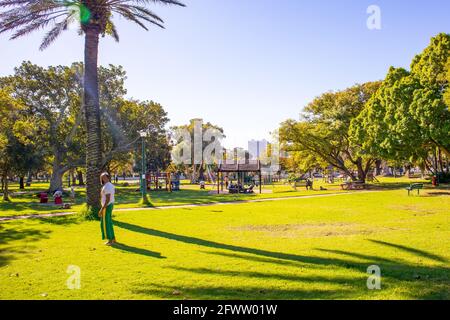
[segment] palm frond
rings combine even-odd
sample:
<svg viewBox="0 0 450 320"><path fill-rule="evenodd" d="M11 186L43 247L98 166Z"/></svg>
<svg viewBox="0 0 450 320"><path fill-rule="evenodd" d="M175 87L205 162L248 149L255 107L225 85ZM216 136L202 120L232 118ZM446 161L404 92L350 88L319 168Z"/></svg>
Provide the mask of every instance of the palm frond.
<svg viewBox="0 0 450 320"><path fill-rule="evenodd" d="M70 21L71 16L68 16L62 21L55 24L54 28L49 31L44 38L41 44L39 50L43 50L48 47L51 43L55 41L57 37L61 34L62 31L67 30L68 25Z"/></svg>
<svg viewBox="0 0 450 320"><path fill-rule="evenodd" d="M10 39L12 40L28 34L34 31L39 29L44 28L50 23L50 20L46 19L42 19L38 20L33 22L34 23L29 24L22 28L18 30L12 35Z"/></svg>
<svg viewBox="0 0 450 320"><path fill-rule="evenodd" d="M176 5L184 7L187 6L179 1L173 0L109 0L108 3L137 3L146 5L151 3L155 4L172 5Z"/></svg>
<svg viewBox="0 0 450 320"><path fill-rule="evenodd" d="M122 16L126 19L130 21L134 22L147 31L148 31L148 29L145 25L145 24L140 21L133 13L127 10L117 7L114 11Z"/></svg>
<svg viewBox="0 0 450 320"><path fill-rule="evenodd" d="M137 12L139 12L153 19L162 23L164 23L164 21L157 15L151 11L145 8L145 7L133 5L129 5L127 6Z"/></svg>
<svg viewBox="0 0 450 320"><path fill-rule="evenodd" d="M153 4L186 6L177 0L102 0L94 1L72 0L57 1L53 0L0 0L0 8L5 8L4 12L0 12L0 33L13 32L11 39L15 39L26 35L34 31L42 29L52 25L51 29L46 34L40 47L41 50L49 46L68 26L73 20L75 13L69 7L76 6L86 9L89 13L91 20L80 22L81 31L85 30L86 24L94 24L100 27L100 33L110 35L117 41L120 39L116 28L112 21L112 12L118 14L126 19L135 23L144 29L148 30L147 24L151 24L164 29L164 21L156 14L145 6Z"/></svg>
<svg viewBox="0 0 450 320"><path fill-rule="evenodd" d="M31 2L30 0L0 0L0 7L16 6L19 5Z"/></svg>
<svg viewBox="0 0 450 320"><path fill-rule="evenodd" d="M138 9L134 6L124 5L116 5L112 7L113 11L121 15L127 19L134 21L136 20L129 18L132 17L136 18L139 22L143 23L139 20L143 20L152 24L156 25L161 28L164 28L162 19L150 12L152 14L148 14L144 11ZM146 26L144 29L148 30Z"/></svg>

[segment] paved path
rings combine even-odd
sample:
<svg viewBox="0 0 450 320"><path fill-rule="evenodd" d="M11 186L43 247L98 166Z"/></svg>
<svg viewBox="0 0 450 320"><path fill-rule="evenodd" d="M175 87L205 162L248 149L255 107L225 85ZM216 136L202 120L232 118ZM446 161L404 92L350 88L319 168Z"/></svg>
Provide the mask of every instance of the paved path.
<svg viewBox="0 0 450 320"><path fill-rule="evenodd" d="M113 210L116 212L143 211L163 210L174 209L187 208L204 207L222 205L231 205L249 203L267 202L274 201L278 201L300 199L307 199L314 198L329 197L342 196L352 194L359 194L364 193L375 192L377 191L362 191L358 192L349 192L333 193L317 195L297 196L288 197L270 198L260 199L244 200L230 201L218 202L214 202L203 204L188 204L184 205L162 206L155 207L135 208L120 208ZM25 219L42 218L57 217L73 215L78 212L55 212L57 213L41 214L36 214L13 216L4 217L0 217L0 221L20 220Z"/></svg>

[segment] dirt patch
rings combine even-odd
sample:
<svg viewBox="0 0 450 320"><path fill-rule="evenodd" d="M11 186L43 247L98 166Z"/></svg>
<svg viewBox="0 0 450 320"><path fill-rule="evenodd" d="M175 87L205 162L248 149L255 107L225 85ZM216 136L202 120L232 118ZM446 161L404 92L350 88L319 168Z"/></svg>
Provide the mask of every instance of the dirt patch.
<svg viewBox="0 0 450 320"><path fill-rule="evenodd" d="M329 223L307 224L297 224L275 225L247 225L236 227L229 227L230 230L242 232L255 232L264 234L265 236L283 238L304 238L327 237L339 236L360 235L369 235L394 230L393 228L377 227L353 223L347 223L342 222L338 223Z"/></svg>
<svg viewBox="0 0 450 320"><path fill-rule="evenodd" d="M450 196L450 192L448 191L435 191L431 192L426 192L425 196L431 197L446 196Z"/></svg>
<svg viewBox="0 0 450 320"><path fill-rule="evenodd" d="M396 211L399 210L403 211L407 211L411 213L413 213L414 216L425 216L434 215L438 213L438 212L429 209L423 208L419 207L421 206L413 205L402 205L398 206L391 206L391 210L392 209Z"/></svg>

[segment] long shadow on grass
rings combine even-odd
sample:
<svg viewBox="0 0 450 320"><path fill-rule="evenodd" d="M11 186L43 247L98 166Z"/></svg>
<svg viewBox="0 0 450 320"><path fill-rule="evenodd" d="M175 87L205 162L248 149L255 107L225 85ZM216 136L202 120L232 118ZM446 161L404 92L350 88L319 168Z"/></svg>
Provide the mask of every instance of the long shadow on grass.
<svg viewBox="0 0 450 320"><path fill-rule="evenodd" d="M318 257L306 256L297 255L251 248L220 243L218 242L210 241L198 238L180 235L143 227L119 221L114 224L121 228L148 235L160 237L181 242L213 248L228 250L236 252L247 253L266 257L312 264L322 264L327 265L340 263L338 264L346 265L348 262L344 260L330 259Z"/></svg>
<svg viewBox="0 0 450 320"><path fill-rule="evenodd" d="M411 264L400 260L396 261L391 259L375 256L365 255L346 251L332 250L328 250L328 252L334 254L347 257L345 258L330 257L308 256L285 253L225 244L193 237L180 235L134 225L128 223L117 221L116 226L129 230L152 236L160 237L175 241L207 247L254 255L261 257L281 260L291 262L298 262L304 264L309 264L314 267L321 266L331 266L350 269L365 273L369 265L381 265L383 272L383 277L390 279L394 282L399 281L411 282L413 286L415 280L426 279L424 280L437 280L441 282L427 281L427 287L431 289L443 283L449 283L450 268L443 266L436 266L430 267ZM254 256L241 255L239 258L250 260L255 260ZM420 298L422 293L419 290L413 293ZM318 251L326 252L327 250L323 249L318 249Z"/></svg>
<svg viewBox="0 0 450 320"><path fill-rule="evenodd" d="M253 300L273 300L284 299L288 300L299 299L341 299L348 298L350 292L345 290L337 291L334 290L294 289L267 288L242 286L235 287L207 285L196 285L181 288L171 285L160 285L152 283L132 290L133 293L148 296L154 296L165 299L186 299L205 300L209 299L230 300L240 299Z"/></svg>
<svg viewBox="0 0 450 320"><path fill-rule="evenodd" d="M140 248L129 246L125 244L121 243L117 243L112 246L112 248L135 254L143 255L144 256L156 258L160 259L164 259L167 257L162 256L161 253L148 250Z"/></svg>
<svg viewBox="0 0 450 320"><path fill-rule="evenodd" d="M352 283L356 281L360 284L364 285L366 278L364 274L362 277L333 277L333 278L321 276L307 276L287 274L277 273L269 273L257 272L233 270L215 270L207 268L195 268L173 267L167 267L177 271L188 272L203 275L211 275L224 276L237 277L235 276L250 278L268 279L284 281L303 282L335 284L348 284Z"/></svg>
<svg viewBox="0 0 450 320"><path fill-rule="evenodd" d="M377 240L368 239L368 241L385 246L386 246L404 251L420 256L426 258L439 262L447 262L448 260L440 256L421 250L409 247L402 245L395 244L383 241Z"/></svg>
<svg viewBox="0 0 450 320"><path fill-rule="evenodd" d="M357 268L365 271L369 263L372 264L385 264L402 266L410 269L414 267L414 266L379 256L372 256L343 251L334 251L333 253L350 256L368 261L367 263L362 263L351 260L335 258L329 258L314 256L308 256L278 252L232 245L206 240L198 238L171 233L143 227L119 221L118 220L115 224L119 227L132 231L152 236L160 237L176 241L213 248L227 250L235 252L251 254L259 256L316 265L334 265L349 268Z"/></svg>
<svg viewBox="0 0 450 320"><path fill-rule="evenodd" d="M13 225L17 226L17 224L12 224L8 224L6 228L0 225L0 245L4 246L0 251L0 267L5 265L15 258L16 255L21 254L26 254L27 252L20 249L20 247L6 247L12 242L22 240L26 240L32 243L32 242L48 238L49 231L44 231L36 229L26 228L28 229L13 229ZM31 245L27 245L28 249L32 247Z"/></svg>

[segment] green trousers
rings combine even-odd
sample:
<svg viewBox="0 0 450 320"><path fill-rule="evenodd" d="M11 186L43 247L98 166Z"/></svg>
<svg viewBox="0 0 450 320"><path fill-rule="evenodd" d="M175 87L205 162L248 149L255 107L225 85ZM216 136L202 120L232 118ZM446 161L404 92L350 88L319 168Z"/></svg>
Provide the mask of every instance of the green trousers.
<svg viewBox="0 0 450 320"><path fill-rule="evenodd" d="M101 226L102 237L103 241L105 239L111 240L115 239L112 217L113 208L114 204L110 204L106 207L106 211L105 213L102 217L100 226Z"/></svg>

